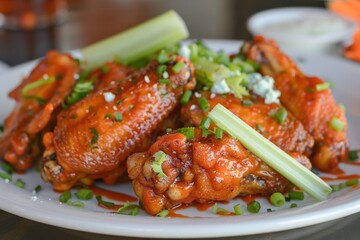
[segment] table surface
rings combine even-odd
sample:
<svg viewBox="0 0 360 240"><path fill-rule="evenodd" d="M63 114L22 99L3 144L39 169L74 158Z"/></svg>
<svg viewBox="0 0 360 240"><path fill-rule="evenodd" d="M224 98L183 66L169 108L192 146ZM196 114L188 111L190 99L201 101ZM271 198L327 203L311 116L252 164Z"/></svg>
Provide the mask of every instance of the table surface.
<svg viewBox="0 0 360 240"><path fill-rule="evenodd" d="M183 16L188 24L192 38L220 38L243 39L249 37L245 24L246 19L252 14L262 9L289 5L290 1L281 0L273 1L244 1L226 0L222 1L212 0L200 0L195 2L190 0L179 1L171 0L125 1L109 0L105 1L89 0L69 0L69 12L67 21L61 25L34 31L16 31L0 30L0 60L10 65L14 65L43 56L49 49L56 49L63 51L82 47L128 28L139 23L152 16L169 9L175 9ZM121 238L80 232L47 225L18 217L0 210L0 239L18 240L33 239L50 239L54 240L67 239L134 239L132 238ZM323 228L331 225L331 228L314 234L310 234L305 239L325 239L329 240L342 239L354 240L359 239L360 231L360 213L315 227ZM284 233L274 233L253 237L235 237L230 239L289 239L289 237L284 238ZM290 4L295 5L309 4L319 6L324 4L320 1L293 0ZM310 228L299 229L303 232L302 237L304 237ZM206 10L202 10L206 4Z"/></svg>

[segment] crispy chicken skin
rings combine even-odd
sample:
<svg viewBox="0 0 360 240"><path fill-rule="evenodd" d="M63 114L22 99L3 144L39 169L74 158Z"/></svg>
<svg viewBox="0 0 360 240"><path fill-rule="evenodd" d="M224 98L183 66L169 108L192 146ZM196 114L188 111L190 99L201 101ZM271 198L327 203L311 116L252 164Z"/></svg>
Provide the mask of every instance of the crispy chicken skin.
<svg viewBox="0 0 360 240"><path fill-rule="evenodd" d="M181 204L190 204L194 202L205 202L227 200L232 199L239 195L256 194L268 194L278 191L282 192L289 189L291 185L288 181L257 158L243 147L238 141L227 134L223 135L222 139L217 139L214 135L210 135L205 138L201 136L201 130L195 127L195 138L189 141L182 133L170 133L159 138L147 152L132 154L127 161L128 175L133 181L134 192L140 199L143 208L148 213L154 215L164 209L170 209ZM166 176L160 176L153 170L152 165L155 161L154 154L161 150L167 155L161 166ZM309 161L302 157L303 161L309 166Z"/></svg>
<svg viewBox="0 0 360 240"><path fill-rule="evenodd" d="M275 42L266 39L260 36L256 36L252 42L246 43L242 49L242 53L248 58L259 63L261 74L273 76L275 80L275 87L281 91L281 102L296 118L302 122L306 130L313 136L315 143L313 154L311 158L314 166L323 171L329 170L337 166L339 162L346 160L348 152L348 144L346 136L347 124L344 112L341 109L336 103L330 89L317 91L316 86L325 82L318 78L305 76L298 68L295 63L280 50ZM330 122L333 118L337 118L344 123L344 128L339 131L335 130L330 126Z"/></svg>
<svg viewBox="0 0 360 240"><path fill-rule="evenodd" d="M47 148L44 154L42 164L42 176L53 184L55 190L62 191L69 189L79 181L89 185L94 178L103 178L105 182L112 183L123 171L124 161L160 123L164 119L172 112L177 105L185 89L193 89L195 85L193 77L193 67L189 62L180 57L176 57L166 65L170 83L160 83L159 79L164 77L157 74L158 62L152 62L145 68L125 79L119 80L107 88L103 88L75 104L69 109L61 113L58 117L58 123L53 133L48 133L45 139ZM171 67L179 62L184 62L186 66L178 72L174 72ZM106 101L104 94L116 94L114 101Z"/></svg>
<svg viewBox="0 0 360 240"><path fill-rule="evenodd" d="M206 98L210 106L209 111L218 104L221 104L252 127L260 132L260 133L286 152L291 152L298 153L309 156L314 143L313 139L305 130L303 126L292 114L288 113L284 123L280 125L271 114L277 111L282 106L275 103L265 104L262 98L254 96L251 97L253 104L250 106L244 106L241 99L235 98L233 94L221 95L210 94L207 90L200 92L201 96ZM203 112L198 103L199 98L193 96L191 100L181 108L181 118L186 125L193 126L200 126L201 120L207 116L208 112ZM250 98L245 96L243 100L247 100Z"/></svg>
<svg viewBox="0 0 360 240"><path fill-rule="evenodd" d="M49 51L46 56L22 82L19 86L9 93L9 96L17 102L15 108L5 120L4 125L4 134L0 140L0 156L14 167L19 172L23 172L32 166L33 161L41 154L41 143L40 136L42 132L53 125L53 120L60 109L60 105L68 94L70 93L75 82L75 76L78 71L78 66L75 60L68 55L59 53L55 51ZM50 80L46 83L23 92L24 87L37 81L46 78Z"/></svg>

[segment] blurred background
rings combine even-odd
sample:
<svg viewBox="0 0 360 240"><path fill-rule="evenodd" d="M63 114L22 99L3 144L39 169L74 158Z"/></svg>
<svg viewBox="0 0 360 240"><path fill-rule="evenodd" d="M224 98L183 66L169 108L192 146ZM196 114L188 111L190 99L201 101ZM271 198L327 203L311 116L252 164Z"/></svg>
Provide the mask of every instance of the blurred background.
<svg viewBox="0 0 360 240"><path fill-rule="evenodd" d="M325 1L315 0L253 0L249 1L227 0L106 0L0 0L0 60L12 66L23 62L43 56L49 49L56 49L62 51L83 47L131 27L151 17L170 9L175 9L186 21L192 38L212 38L245 39L251 37L246 28L246 20L253 14L261 10L287 6L308 6L325 7Z"/></svg>

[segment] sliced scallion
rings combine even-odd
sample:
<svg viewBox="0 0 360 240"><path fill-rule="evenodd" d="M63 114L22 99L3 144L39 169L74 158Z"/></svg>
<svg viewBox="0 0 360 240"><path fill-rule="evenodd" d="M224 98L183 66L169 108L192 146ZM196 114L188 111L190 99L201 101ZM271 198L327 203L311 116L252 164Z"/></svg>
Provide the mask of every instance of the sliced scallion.
<svg viewBox="0 0 360 240"><path fill-rule="evenodd" d="M350 161L354 161L358 159L359 158L358 153L358 151L356 150L352 150L351 151L350 150L348 154L348 158Z"/></svg>
<svg viewBox="0 0 360 240"><path fill-rule="evenodd" d="M189 102L191 98L192 94L192 91L188 90L186 90L182 96L180 100L180 103L184 105L185 104Z"/></svg>
<svg viewBox="0 0 360 240"><path fill-rule="evenodd" d="M241 205L239 204L235 204L233 208L234 208L235 215L242 215L243 214L243 210Z"/></svg>
<svg viewBox="0 0 360 240"><path fill-rule="evenodd" d="M250 202L247 206L247 210L251 213L258 213L260 211L261 207L260 203L257 201L254 201Z"/></svg>
<svg viewBox="0 0 360 240"><path fill-rule="evenodd" d="M96 196L96 201L97 199L98 204L101 204L107 207L111 207L110 208L115 206L116 205L112 202L104 201L102 198L102 196Z"/></svg>
<svg viewBox="0 0 360 240"><path fill-rule="evenodd" d="M25 188L26 184L25 182L20 179L18 179L17 181L16 179L15 185L20 188Z"/></svg>
<svg viewBox="0 0 360 240"><path fill-rule="evenodd" d="M279 192L277 192L273 193L270 197L270 201L272 204L273 205L277 207L283 206L285 203L285 198L283 194Z"/></svg>
<svg viewBox="0 0 360 240"><path fill-rule="evenodd" d="M359 183L359 179L357 178L352 178L354 179L350 179L345 182L346 186L352 186L360 184Z"/></svg>
<svg viewBox="0 0 360 240"><path fill-rule="evenodd" d="M208 102L206 98L202 97L200 98L199 98L198 102L201 109L203 109L201 110L205 112L206 111L210 108L210 104Z"/></svg>
<svg viewBox="0 0 360 240"><path fill-rule="evenodd" d="M114 117L115 115L115 120L116 122L120 122L123 121L123 117L122 113L119 112L115 112Z"/></svg>
<svg viewBox="0 0 360 240"><path fill-rule="evenodd" d="M280 124L282 124L280 125L284 124L285 121L287 116L287 110L286 112L285 108L280 108L277 112L275 116L276 121Z"/></svg>
<svg viewBox="0 0 360 240"><path fill-rule="evenodd" d="M183 62L177 62L172 68L172 70L176 73L180 72L185 66L185 63Z"/></svg>
<svg viewBox="0 0 360 240"><path fill-rule="evenodd" d="M13 169L12 166L5 162L2 162L1 165L1 167L6 173L11 174L13 173Z"/></svg>
<svg viewBox="0 0 360 240"><path fill-rule="evenodd" d="M316 91L321 91L326 90L330 88L330 83L328 82L323 82L325 83L317 84L315 88L316 88Z"/></svg>
<svg viewBox="0 0 360 240"><path fill-rule="evenodd" d="M169 212L169 211L165 209L165 210L160 211L157 215L156 213L156 217L160 217L163 218L167 216L168 216Z"/></svg>
<svg viewBox="0 0 360 240"><path fill-rule="evenodd" d="M7 173L1 172L0 173L0 178L7 180L11 182L12 180L12 175Z"/></svg>
<svg viewBox="0 0 360 240"><path fill-rule="evenodd" d="M295 199L296 200L304 200L304 194L303 192L295 191L289 191L288 195L291 200Z"/></svg>
<svg viewBox="0 0 360 240"><path fill-rule="evenodd" d="M192 140L195 136L195 128L193 127L183 127L185 128L181 128L177 129L177 132L183 134L186 138L188 140Z"/></svg>
<svg viewBox="0 0 360 240"><path fill-rule="evenodd" d="M59 201L63 203L69 202L68 201L72 196L71 192L69 191L65 191L67 192L63 192L59 197Z"/></svg>
<svg viewBox="0 0 360 240"><path fill-rule="evenodd" d="M71 201L69 200L65 203L71 206L78 207L79 207L83 208L84 207L84 203L80 201Z"/></svg>
<svg viewBox="0 0 360 240"><path fill-rule="evenodd" d="M217 126L218 126L240 141L245 147L286 178L295 185L306 192L311 196L318 200L325 200L331 191L330 186L317 176L271 142L232 113L223 106L219 104L208 115Z"/></svg>
<svg viewBox="0 0 360 240"><path fill-rule="evenodd" d="M83 188L81 189L75 194L78 199L83 200L91 200L93 197L93 191L89 189Z"/></svg>
<svg viewBox="0 0 360 240"><path fill-rule="evenodd" d="M166 161L167 157L167 154L164 152L160 150L153 155L154 159L154 160L151 164L152 169L156 174L157 172L157 176L162 177L166 177L167 175L163 172L162 167L163 162Z"/></svg>
<svg viewBox="0 0 360 240"><path fill-rule="evenodd" d="M330 121L330 123L329 123L331 128L336 131L342 131L345 125L343 121L342 121L338 118L337 117L333 117Z"/></svg>

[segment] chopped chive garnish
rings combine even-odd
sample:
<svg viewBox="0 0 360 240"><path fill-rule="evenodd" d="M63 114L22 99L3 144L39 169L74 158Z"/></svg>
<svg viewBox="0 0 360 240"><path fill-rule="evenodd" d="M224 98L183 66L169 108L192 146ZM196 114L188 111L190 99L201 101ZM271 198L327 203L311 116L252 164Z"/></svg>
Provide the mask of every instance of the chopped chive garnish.
<svg viewBox="0 0 360 240"><path fill-rule="evenodd" d="M165 71L167 70L167 66L165 65L160 65L158 66L156 71L158 75L162 76Z"/></svg>
<svg viewBox="0 0 360 240"><path fill-rule="evenodd" d="M78 199L83 200L91 200L93 197L93 191L89 189L83 188L81 189L75 194Z"/></svg>
<svg viewBox="0 0 360 240"><path fill-rule="evenodd" d="M166 161L167 157L167 154L164 152L160 150L153 155L154 159L154 160L151 164L152 169L156 174L157 172L157 176L162 177L166 177L167 175L163 172L162 167L163 162Z"/></svg>
<svg viewBox="0 0 360 240"><path fill-rule="evenodd" d="M98 204L101 204L107 207L113 207L116 205L112 202L110 202L102 200L102 196L96 196L96 201L97 199Z"/></svg>
<svg viewBox="0 0 360 240"><path fill-rule="evenodd" d="M344 104L338 104L339 108L344 112L346 111L346 108Z"/></svg>
<svg viewBox="0 0 360 240"><path fill-rule="evenodd" d="M205 128L201 128L202 132L202 137L206 137L205 138L209 135L213 133L211 130Z"/></svg>
<svg viewBox="0 0 360 240"><path fill-rule="evenodd" d="M329 122L331 128L336 131L342 131L345 125L344 122L342 122L339 118L335 117L334 117L330 120L330 124Z"/></svg>
<svg viewBox="0 0 360 240"><path fill-rule="evenodd" d="M269 209L268 207L267 212L273 212L273 211L270 207Z"/></svg>
<svg viewBox="0 0 360 240"><path fill-rule="evenodd" d="M109 67L105 65L104 65L102 66L101 67L101 72L105 74L109 72Z"/></svg>
<svg viewBox="0 0 360 240"><path fill-rule="evenodd" d="M325 83L317 84L315 88L316 88L316 91L321 91L326 90L330 88L330 83L328 82L323 82Z"/></svg>
<svg viewBox="0 0 360 240"><path fill-rule="evenodd" d="M177 129L177 132L182 134L185 135L186 139L189 140L193 139L195 136L195 128L193 127L183 127L185 128L181 128Z"/></svg>
<svg viewBox="0 0 360 240"><path fill-rule="evenodd" d="M88 129L92 132L93 136L91 140L91 144L96 144L98 140L99 135L98 131L94 128L92 128Z"/></svg>
<svg viewBox="0 0 360 240"><path fill-rule="evenodd" d="M55 81L55 79L54 77L50 77L48 78L43 78L31 83L30 83L23 87L23 89L21 91L21 95L25 98L29 97L33 97L34 96L30 96L26 95L28 91L29 91L42 85L51 83Z"/></svg>
<svg viewBox="0 0 360 240"><path fill-rule="evenodd" d="M34 188L33 193L35 194L41 191L42 189L41 185L38 185Z"/></svg>
<svg viewBox="0 0 360 240"><path fill-rule="evenodd" d="M71 206L78 207L84 208L82 207L84 207L84 203L80 201L70 201L69 199L66 203Z"/></svg>
<svg viewBox="0 0 360 240"><path fill-rule="evenodd" d="M290 199L300 200L304 200L304 192L294 191L289 191L288 195Z"/></svg>
<svg viewBox="0 0 360 240"><path fill-rule="evenodd" d="M166 133L169 133L173 131L172 128L166 128Z"/></svg>
<svg viewBox="0 0 360 240"><path fill-rule="evenodd" d="M358 153L358 151L356 150L351 150L350 152L349 150L348 156L348 160L353 161L357 160L359 158Z"/></svg>
<svg viewBox="0 0 360 240"><path fill-rule="evenodd" d="M219 128L215 128L214 130L215 134L215 137L218 139L222 139L223 135L223 130Z"/></svg>
<svg viewBox="0 0 360 240"><path fill-rule="evenodd" d="M170 80L166 78L162 78L158 80L159 83L168 84L170 84Z"/></svg>
<svg viewBox="0 0 360 240"><path fill-rule="evenodd" d="M345 182L346 186L352 186L360 184L359 183L359 179L356 178L348 180Z"/></svg>
<svg viewBox="0 0 360 240"><path fill-rule="evenodd" d="M311 196L318 200L325 200L331 191L330 186L312 172L291 157L286 153L255 130L219 103L208 115L216 125L240 141L242 145L282 175L296 186L305 191Z"/></svg>
<svg viewBox="0 0 360 240"><path fill-rule="evenodd" d="M243 210L241 205L239 204L235 204L233 208L234 208L235 215L242 215L243 214Z"/></svg>
<svg viewBox="0 0 360 240"><path fill-rule="evenodd" d="M277 112L275 118L278 123L282 125L285 121L287 116L287 110L286 112L285 108L280 108Z"/></svg>
<svg viewBox="0 0 360 240"><path fill-rule="evenodd" d="M165 209L166 210L163 210L157 214L156 213L156 217L161 217L162 218L166 217L169 213L169 211Z"/></svg>
<svg viewBox="0 0 360 240"><path fill-rule="evenodd" d="M116 102L116 106L117 106L123 103L126 99L126 98L119 100Z"/></svg>
<svg viewBox="0 0 360 240"><path fill-rule="evenodd" d="M337 192L338 191L342 189L338 186L340 185L330 185L330 187L331 187L333 192Z"/></svg>
<svg viewBox="0 0 360 240"><path fill-rule="evenodd" d="M253 201L247 205L247 210L251 213L258 213L260 211L261 207L260 203L257 201Z"/></svg>
<svg viewBox="0 0 360 240"><path fill-rule="evenodd" d="M200 107L204 112L208 110L210 108L210 104L208 102L206 98L202 97L200 98L199 98L198 102Z"/></svg>
<svg viewBox="0 0 360 240"><path fill-rule="evenodd" d="M1 165L1 167L6 173L11 174L13 173L13 169L12 166L5 162L2 162Z"/></svg>
<svg viewBox="0 0 360 240"><path fill-rule="evenodd" d="M311 88L306 88L306 90L305 91L309 93L311 93L315 92L315 89Z"/></svg>
<svg viewBox="0 0 360 240"><path fill-rule="evenodd" d="M215 214L222 213L228 213L229 211L223 208L218 207L218 204L216 203L211 207L211 211Z"/></svg>
<svg viewBox="0 0 360 240"><path fill-rule="evenodd" d="M170 59L167 53L163 50L159 53L159 54L157 58L158 62L161 64L162 64L166 63L170 61Z"/></svg>
<svg viewBox="0 0 360 240"><path fill-rule="evenodd" d="M263 133L264 132L264 128L259 124L258 125L257 123L256 128L260 133Z"/></svg>
<svg viewBox="0 0 360 240"><path fill-rule="evenodd" d="M138 205L127 202L123 204L123 206L118 209L117 213L120 214L126 214L127 212L127 215L136 215L140 212L139 211L140 206Z"/></svg>
<svg viewBox="0 0 360 240"><path fill-rule="evenodd" d="M208 117L204 117L201 122L200 125L201 128L205 128L207 129L209 128L211 123L211 119Z"/></svg>
<svg viewBox="0 0 360 240"><path fill-rule="evenodd" d="M243 100L242 103L243 106L252 106L253 104L254 103L250 100Z"/></svg>
<svg viewBox="0 0 360 240"><path fill-rule="evenodd" d="M110 113L106 113L105 115L105 119L110 119L111 118L111 114Z"/></svg>
<svg viewBox="0 0 360 240"><path fill-rule="evenodd" d="M12 181L12 175L7 173L1 172L0 173L0 178L10 181Z"/></svg>
<svg viewBox="0 0 360 240"><path fill-rule="evenodd" d="M26 184L25 182L20 179L18 179L17 181L16 179L15 185L20 188L25 188Z"/></svg>
<svg viewBox="0 0 360 240"><path fill-rule="evenodd" d="M291 203L290 208L296 208L297 206L297 204L295 203Z"/></svg>
<svg viewBox="0 0 360 240"><path fill-rule="evenodd" d="M179 72L184 68L185 64L184 62L179 62L175 64L172 68L173 71L177 73Z"/></svg>
<svg viewBox="0 0 360 240"><path fill-rule="evenodd" d="M277 192L273 193L270 197L270 201L272 204L273 205L277 207L283 206L285 203L285 198L283 194L279 192Z"/></svg>
<svg viewBox="0 0 360 240"><path fill-rule="evenodd" d="M180 100L180 103L184 105L185 104L189 102L191 98L192 94L192 91L188 90L186 90L182 96Z"/></svg>
<svg viewBox="0 0 360 240"><path fill-rule="evenodd" d="M115 112L114 116L115 114L115 121L119 122L123 121L123 117L122 113L118 112Z"/></svg>
<svg viewBox="0 0 360 240"><path fill-rule="evenodd" d="M69 202L68 201L72 196L71 192L69 191L65 191L67 192L63 192L59 197L59 201L63 203Z"/></svg>

